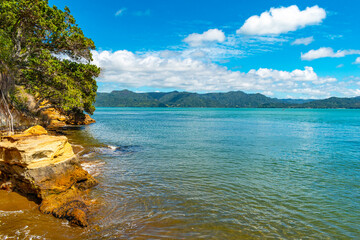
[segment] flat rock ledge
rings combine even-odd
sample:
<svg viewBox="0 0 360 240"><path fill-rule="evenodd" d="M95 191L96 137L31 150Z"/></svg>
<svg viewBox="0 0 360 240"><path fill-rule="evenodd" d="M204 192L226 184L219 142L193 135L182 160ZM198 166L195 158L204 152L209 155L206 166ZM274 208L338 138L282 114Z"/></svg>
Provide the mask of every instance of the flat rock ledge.
<svg viewBox="0 0 360 240"><path fill-rule="evenodd" d="M20 134L2 138L0 142L0 186L10 189L39 202L40 204L39 208L42 213L51 214L59 218L64 218L68 220L73 224L85 227L88 225L87 215L89 211L89 205L85 200L87 189L97 185L99 183L88 172L81 168L78 158L74 153L72 147L65 136L52 136L48 135L46 130L40 126L35 126Z"/></svg>

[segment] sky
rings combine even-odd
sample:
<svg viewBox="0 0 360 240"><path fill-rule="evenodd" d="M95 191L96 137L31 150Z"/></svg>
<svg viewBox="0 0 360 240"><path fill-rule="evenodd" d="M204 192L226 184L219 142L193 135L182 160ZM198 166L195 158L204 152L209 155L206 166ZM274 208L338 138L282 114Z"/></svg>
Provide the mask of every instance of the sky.
<svg viewBox="0 0 360 240"><path fill-rule="evenodd" d="M93 52L93 63L101 67L102 73L97 79L99 92L127 89L138 92L153 91L161 91L222 92L242 90L247 93L261 93L271 97L282 98L306 98L349 97L360 96L360 1L350 0L255 0L251 1L235 0L104 0L100 1L88 0L50 0L49 4L61 8L68 7L86 36L95 42L96 48Z"/></svg>

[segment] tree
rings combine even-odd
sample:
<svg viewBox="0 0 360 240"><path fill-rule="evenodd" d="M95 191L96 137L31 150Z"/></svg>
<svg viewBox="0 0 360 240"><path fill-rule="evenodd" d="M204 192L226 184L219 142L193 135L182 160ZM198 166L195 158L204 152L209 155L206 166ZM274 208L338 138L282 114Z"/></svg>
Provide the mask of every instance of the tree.
<svg viewBox="0 0 360 240"><path fill-rule="evenodd" d="M85 36L76 23L68 8L63 11L54 6L50 7L47 0L0 0L0 90L5 99L9 101L11 92L15 86L22 86L37 99L36 107L39 108L44 100L49 105L63 111L70 112L87 112L92 114L95 109L93 105L95 99L97 87L95 79L100 73L100 69L96 66L91 64L92 58L91 50L96 49L93 41Z"/></svg>

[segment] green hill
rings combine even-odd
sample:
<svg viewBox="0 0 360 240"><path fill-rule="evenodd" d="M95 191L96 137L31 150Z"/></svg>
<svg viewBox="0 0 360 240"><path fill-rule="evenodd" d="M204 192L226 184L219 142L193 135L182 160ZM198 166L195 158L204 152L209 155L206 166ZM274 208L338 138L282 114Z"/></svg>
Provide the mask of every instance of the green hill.
<svg viewBox="0 0 360 240"><path fill-rule="evenodd" d="M217 108L360 108L360 97L352 98L336 98L334 97L322 100L284 99L279 99L267 97L261 94L248 94L241 91L233 91L225 93L210 93L202 94L187 92L181 92L175 91L166 93L162 92L136 93L128 90L124 90L120 91L113 91L110 93L99 93L97 94L95 106L98 107L201 107L206 108L210 107Z"/></svg>
<svg viewBox="0 0 360 240"><path fill-rule="evenodd" d="M339 108L356 109L360 109L360 97L350 98L343 98L331 97L331 98L320 100L316 100L302 104L301 103L301 107L306 108Z"/></svg>
<svg viewBox="0 0 360 240"><path fill-rule="evenodd" d="M95 106L100 107L210 107L241 108L261 107L263 105L272 105L283 104L280 100L267 97L260 94L247 94L240 91L224 93L212 93L202 94L186 92L180 92L176 91L165 93L152 92L148 93L135 93L128 90L124 90L120 91L114 91L110 93L98 93Z"/></svg>

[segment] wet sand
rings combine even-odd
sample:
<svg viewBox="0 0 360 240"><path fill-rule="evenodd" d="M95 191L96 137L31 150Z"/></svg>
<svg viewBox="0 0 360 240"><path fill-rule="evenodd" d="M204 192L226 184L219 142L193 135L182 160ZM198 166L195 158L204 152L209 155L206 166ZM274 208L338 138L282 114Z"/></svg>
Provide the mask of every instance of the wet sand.
<svg viewBox="0 0 360 240"><path fill-rule="evenodd" d="M67 220L57 219L50 215L41 214L36 203L17 193L0 190L0 239L52 239L56 240L67 239L82 239L88 230L77 227L70 226Z"/></svg>
<svg viewBox="0 0 360 240"><path fill-rule="evenodd" d="M0 211L17 211L30 210L34 208L36 208L39 206L34 202L29 200L25 197L17 193L9 191L4 190L0 190Z"/></svg>

